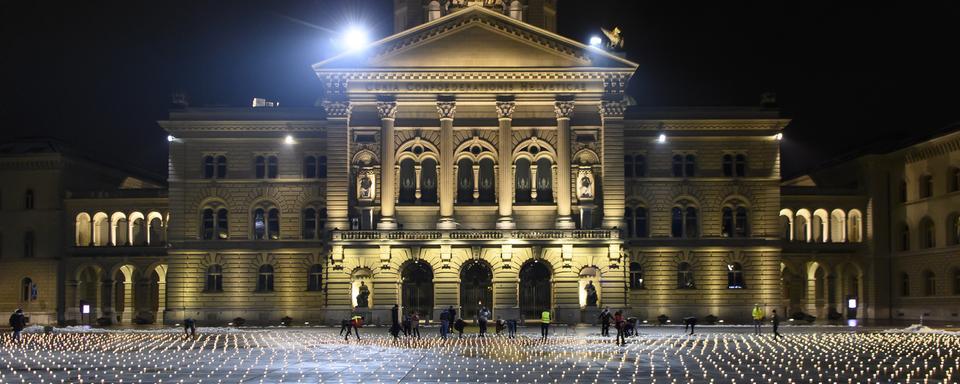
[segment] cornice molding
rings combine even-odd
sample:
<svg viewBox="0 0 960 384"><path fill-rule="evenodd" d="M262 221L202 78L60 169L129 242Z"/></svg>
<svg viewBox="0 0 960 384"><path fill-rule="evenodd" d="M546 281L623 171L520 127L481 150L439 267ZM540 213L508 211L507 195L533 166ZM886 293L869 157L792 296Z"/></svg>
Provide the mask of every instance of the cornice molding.
<svg viewBox="0 0 960 384"><path fill-rule="evenodd" d="M929 159L934 157L946 155L951 152L960 152L960 137L936 144L922 144L908 150L905 156L906 163L912 163Z"/></svg>
<svg viewBox="0 0 960 384"><path fill-rule="evenodd" d="M694 120L625 120L625 130L657 131L664 130L691 130L700 131L723 130L782 130L789 122L789 120L781 119L698 119Z"/></svg>
<svg viewBox="0 0 960 384"><path fill-rule="evenodd" d="M307 121L260 121L256 120L242 121L176 121L169 120L157 122L161 127L170 132L181 131L216 131L239 132L260 132L267 131L290 132L315 132L325 130L327 122L323 120Z"/></svg>

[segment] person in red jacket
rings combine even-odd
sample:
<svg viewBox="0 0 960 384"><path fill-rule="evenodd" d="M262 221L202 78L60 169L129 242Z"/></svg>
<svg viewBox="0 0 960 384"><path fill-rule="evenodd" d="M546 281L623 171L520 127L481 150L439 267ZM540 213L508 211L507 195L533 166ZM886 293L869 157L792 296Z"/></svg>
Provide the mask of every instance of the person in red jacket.
<svg viewBox="0 0 960 384"><path fill-rule="evenodd" d="M616 341L618 345L626 345L625 336L625 331L626 325L625 319L621 311L617 311L614 315L614 322L617 332Z"/></svg>

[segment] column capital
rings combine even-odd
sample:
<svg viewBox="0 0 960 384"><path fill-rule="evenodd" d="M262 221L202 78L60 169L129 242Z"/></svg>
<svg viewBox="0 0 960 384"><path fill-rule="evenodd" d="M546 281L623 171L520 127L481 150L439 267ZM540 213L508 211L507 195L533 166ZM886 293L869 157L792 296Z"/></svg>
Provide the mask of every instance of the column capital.
<svg viewBox="0 0 960 384"><path fill-rule="evenodd" d="M515 101L496 101L496 109L499 119L511 119L513 114L515 110L516 105Z"/></svg>
<svg viewBox="0 0 960 384"><path fill-rule="evenodd" d="M397 111L397 102L393 101L377 101L377 109L380 119L395 119Z"/></svg>
<svg viewBox="0 0 960 384"><path fill-rule="evenodd" d="M601 101L599 107L599 111L602 117L606 118L609 117L624 117L625 107L623 101L616 100L618 101Z"/></svg>
<svg viewBox="0 0 960 384"><path fill-rule="evenodd" d="M575 103L574 101L555 101L554 105L555 107L556 119L570 119L573 115Z"/></svg>
<svg viewBox="0 0 960 384"><path fill-rule="evenodd" d="M454 119L456 111L456 101L437 101L437 111L440 119Z"/></svg>
<svg viewBox="0 0 960 384"><path fill-rule="evenodd" d="M351 112L352 106L349 101L343 100L324 100L322 104L324 109L326 112L328 117L335 118L348 118Z"/></svg>

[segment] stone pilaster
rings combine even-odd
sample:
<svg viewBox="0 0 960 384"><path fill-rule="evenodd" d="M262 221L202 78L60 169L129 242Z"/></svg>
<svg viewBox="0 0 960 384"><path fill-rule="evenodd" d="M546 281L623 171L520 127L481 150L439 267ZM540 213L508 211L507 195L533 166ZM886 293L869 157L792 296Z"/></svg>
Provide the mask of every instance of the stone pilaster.
<svg viewBox="0 0 960 384"><path fill-rule="evenodd" d="M381 122L381 137L380 142L381 156L381 165L380 186L381 194L380 198L381 204L381 218L378 228L390 230L398 227L395 217L395 177L396 173L395 166L395 119L397 108L397 103L393 101L377 102L377 108Z"/></svg>
<svg viewBox="0 0 960 384"><path fill-rule="evenodd" d="M327 229L349 229L348 210L348 201L350 177L349 168L349 119L351 108L349 101L325 101L323 105L327 114L327 119L329 123L327 127L326 153L328 165L328 174L326 190Z"/></svg>
<svg viewBox="0 0 960 384"><path fill-rule="evenodd" d="M600 105L600 112L602 123L602 160L604 172L602 174L603 219L602 224L603 228L621 228L623 224L623 218L625 206L625 183L623 170L624 142L624 128L623 120L625 108L622 101L603 101Z"/></svg>
<svg viewBox="0 0 960 384"><path fill-rule="evenodd" d="M512 168L512 115L516 106L515 102L511 101L496 101L496 107L499 124L499 136L498 161L499 165L498 204L499 217L496 226L499 229L515 229L515 224L512 215L513 193L514 182Z"/></svg>
<svg viewBox="0 0 960 384"><path fill-rule="evenodd" d="M440 138L440 173L439 178L440 218L436 228L441 229L456 229L456 224L454 220L454 200L455 188L453 164L454 150L453 123L456 110L456 101L437 101L437 109L441 127Z"/></svg>
<svg viewBox="0 0 960 384"><path fill-rule="evenodd" d="M557 215L556 224L557 228L566 229L570 229L575 228L575 224L571 217L571 172L570 165L571 161L570 144L571 140L570 125L570 121L574 111L574 101L555 101L555 108L557 123L557 165L558 169L557 186Z"/></svg>

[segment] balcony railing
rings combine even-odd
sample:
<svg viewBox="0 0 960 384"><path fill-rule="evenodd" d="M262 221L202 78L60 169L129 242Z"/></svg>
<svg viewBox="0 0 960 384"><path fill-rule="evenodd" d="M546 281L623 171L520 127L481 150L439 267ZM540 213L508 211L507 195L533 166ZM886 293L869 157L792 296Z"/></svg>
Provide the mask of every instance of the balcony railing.
<svg viewBox="0 0 960 384"><path fill-rule="evenodd" d="M551 230L482 230L478 231L464 230L368 230L336 231L332 233L332 241L397 240L414 240L418 241L447 240L488 241L509 239L530 240L561 240L565 239L586 240L615 240L619 238L619 231L615 230Z"/></svg>

